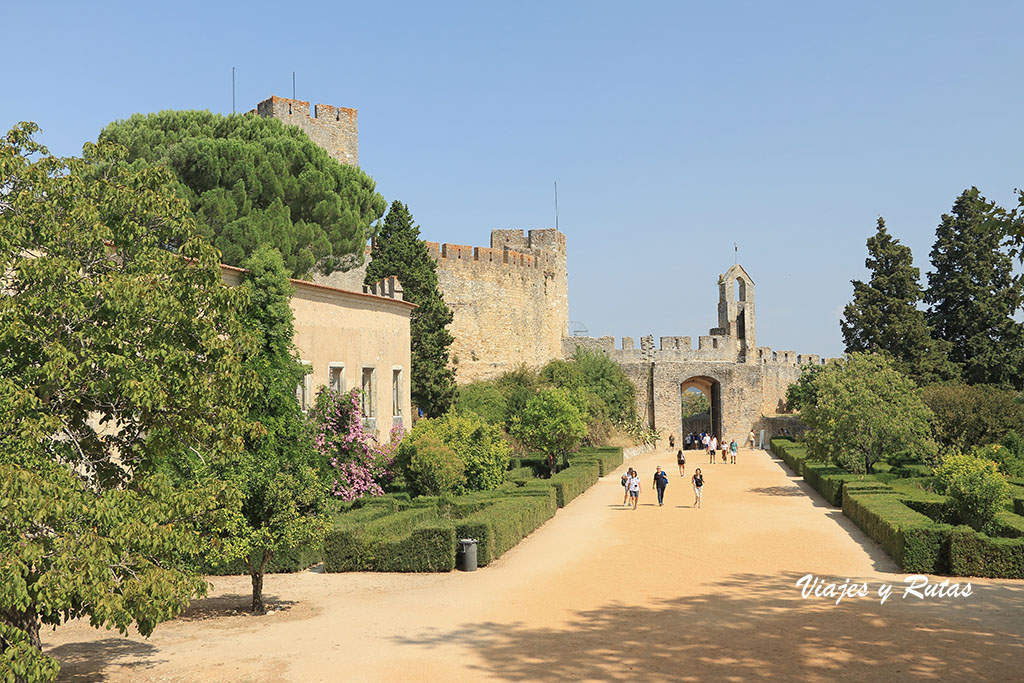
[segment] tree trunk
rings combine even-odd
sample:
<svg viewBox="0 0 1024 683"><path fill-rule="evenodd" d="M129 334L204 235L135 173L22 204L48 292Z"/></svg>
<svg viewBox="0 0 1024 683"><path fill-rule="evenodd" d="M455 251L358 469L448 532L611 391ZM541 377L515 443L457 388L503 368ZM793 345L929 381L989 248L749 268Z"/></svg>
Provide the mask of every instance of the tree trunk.
<svg viewBox="0 0 1024 683"><path fill-rule="evenodd" d="M258 565L250 560L249 565L253 591L252 596L252 611L254 615L262 615L266 614L266 607L263 601L263 582L265 569L267 564L273 553L271 552L263 552L261 559Z"/></svg>
<svg viewBox="0 0 1024 683"><path fill-rule="evenodd" d="M10 610L0 610L0 622L10 627L18 629L28 635L30 645L41 653L42 648L40 634L40 623L37 613L31 608L26 611ZM3 656L9 645L4 638L0 636L0 656ZM16 676L13 680L17 683L25 683L28 679Z"/></svg>

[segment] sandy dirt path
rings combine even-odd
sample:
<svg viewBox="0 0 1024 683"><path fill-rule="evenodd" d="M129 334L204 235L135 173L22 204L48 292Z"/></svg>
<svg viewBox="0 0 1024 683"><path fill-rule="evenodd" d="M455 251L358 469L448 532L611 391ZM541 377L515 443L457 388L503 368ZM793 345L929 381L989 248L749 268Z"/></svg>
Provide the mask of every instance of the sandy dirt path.
<svg viewBox="0 0 1024 683"><path fill-rule="evenodd" d="M644 490L638 511L623 509L619 473L605 478L491 566L472 573L434 575L305 573L269 576L264 587L277 612L260 618L243 615L250 589L247 577L214 577L211 597L196 602L183 617L158 627L152 638L124 637L74 622L43 636L47 651L63 661L62 680L168 681L501 680L808 680L1021 680L1024 675L1024 581L975 580L971 597L937 599L903 598L904 577L874 543L765 451L741 451L738 465L707 464L707 455L690 451L686 479L679 477L672 454L661 450L628 461L641 473ZM794 582L809 572L829 581L857 580L868 583L873 594L841 601L802 597ZM657 464L672 475L664 507L659 507L650 483ZM697 465L707 475L703 508L694 510L689 476ZM897 586L888 601L881 605L875 591L883 582Z"/></svg>

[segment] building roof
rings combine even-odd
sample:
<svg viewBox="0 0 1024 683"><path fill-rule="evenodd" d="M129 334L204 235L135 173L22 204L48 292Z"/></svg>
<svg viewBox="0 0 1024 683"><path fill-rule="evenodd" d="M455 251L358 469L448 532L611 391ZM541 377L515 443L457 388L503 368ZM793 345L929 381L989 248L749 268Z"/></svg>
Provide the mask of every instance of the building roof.
<svg viewBox="0 0 1024 683"><path fill-rule="evenodd" d="M404 300L352 291L304 280L289 278L289 281L299 289L305 288L316 291L324 291L361 299L380 302L385 302L402 306L411 310L417 307L417 305ZM222 270L230 271L240 273L245 273L249 270L240 267L224 264L220 264Z"/></svg>

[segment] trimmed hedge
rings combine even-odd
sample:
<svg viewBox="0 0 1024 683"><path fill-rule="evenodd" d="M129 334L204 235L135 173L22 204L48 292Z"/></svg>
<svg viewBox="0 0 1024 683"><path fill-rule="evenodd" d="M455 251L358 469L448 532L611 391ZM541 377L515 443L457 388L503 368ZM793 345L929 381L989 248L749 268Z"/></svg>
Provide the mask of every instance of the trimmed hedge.
<svg viewBox="0 0 1024 683"><path fill-rule="evenodd" d="M832 506L841 507L843 503L843 487L847 482L871 480L875 478L870 475L851 474L842 468L811 460L804 460L802 464L802 471L804 480L823 496Z"/></svg>
<svg viewBox="0 0 1024 683"><path fill-rule="evenodd" d="M585 491L599 480L599 468L596 463L588 462L581 462L556 474L546 481L555 490L558 507L563 508L576 497Z"/></svg>
<svg viewBox="0 0 1024 683"><path fill-rule="evenodd" d="M1013 504L1014 512L1019 515L1024 515L1024 498L1013 498Z"/></svg>
<svg viewBox="0 0 1024 683"><path fill-rule="evenodd" d="M776 437L771 439L769 445L772 453L783 460L792 472L798 476L802 475L802 466L807 457L807 448L805 444L795 442L787 438Z"/></svg>
<svg viewBox="0 0 1024 683"><path fill-rule="evenodd" d="M433 567L446 567L448 551L438 540L439 536L433 532L421 533L414 537L413 532L425 529L436 529L439 523L437 507L417 507L368 521L349 518L348 514L338 519L335 526L325 537L323 552L324 569L329 572L360 571L444 571ZM455 538L453 529L450 555L454 569Z"/></svg>
<svg viewBox="0 0 1024 683"><path fill-rule="evenodd" d="M554 516L557 509L554 498L550 495L519 494L500 499L492 505L456 522L454 527L457 538L472 538L477 540L477 561L480 566L485 566L502 555L517 544L526 536Z"/></svg>
<svg viewBox="0 0 1024 683"><path fill-rule="evenodd" d="M593 449L584 449L573 455L569 456L570 465L574 465L581 462L596 462L599 466L599 476L603 477L608 475L615 471L623 462L623 450L619 447L605 447Z"/></svg>
<svg viewBox="0 0 1024 683"><path fill-rule="evenodd" d="M949 567L948 533L952 527L934 522L926 516L907 507L893 490L874 490L858 489L852 482L843 500L843 513L869 536L878 542L906 573L944 573Z"/></svg>
<svg viewBox="0 0 1024 683"><path fill-rule="evenodd" d="M1012 538L1024 538L1024 517L1016 513L1005 511L1000 511L996 515L993 521L993 527L999 537Z"/></svg>
<svg viewBox="0 0 1024 683"><path fill-rule="evenodd" d="M992 538L965 526L959 526L952 529L949 534L950 572L958 576L972 576L992 578L1024 578L1024 538Z"/></svg>

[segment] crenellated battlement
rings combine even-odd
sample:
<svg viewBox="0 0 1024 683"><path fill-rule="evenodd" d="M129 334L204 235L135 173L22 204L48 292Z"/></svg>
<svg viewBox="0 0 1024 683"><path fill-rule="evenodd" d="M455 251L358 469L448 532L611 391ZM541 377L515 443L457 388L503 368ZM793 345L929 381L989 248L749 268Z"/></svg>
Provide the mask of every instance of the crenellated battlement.
<svg viewBox="0 0 1024 683"><path fill-rule="evenodd" d="M324 149L339 162L358 167L358 113L356 109L323 104L316 104L312 109L309 101L273 96L259 103L256 108L250 112L265 118L277 118L287 125L297 126L306 132L313 141Z"/></svg>
<svg viewBox="0 0 1024 683"><path fill-rule="evenodd" d="M367 294L399 300L404 300L403 295L403 289L397 277L393 276L389 276L375 283L368 285L363 285L362 290L364 294Z"/></svg>

